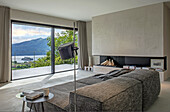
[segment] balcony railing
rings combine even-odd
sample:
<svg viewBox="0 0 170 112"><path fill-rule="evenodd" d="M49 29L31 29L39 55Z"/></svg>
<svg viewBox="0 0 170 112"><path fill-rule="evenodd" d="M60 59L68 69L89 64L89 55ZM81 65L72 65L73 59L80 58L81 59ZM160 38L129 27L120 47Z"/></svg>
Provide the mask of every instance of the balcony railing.
<svg viewBox="0 0 170 112"><path fill-rule="evenodd" d="M42 67L46 66L50 66L51 64L51 57L50 53L44 54L43 52L33 51L34 52L31 52L27 53L29 52L24 53L24 52L21 53L17 52L13 53L12 60L12 70L16 70L30 68ZM60 57L56 57L55 64L55 65L66 64L72 64L74 61L71 59L65 60L61 60L61 58ZM27 55L21 55L23 54L29 54Z"/></svg>

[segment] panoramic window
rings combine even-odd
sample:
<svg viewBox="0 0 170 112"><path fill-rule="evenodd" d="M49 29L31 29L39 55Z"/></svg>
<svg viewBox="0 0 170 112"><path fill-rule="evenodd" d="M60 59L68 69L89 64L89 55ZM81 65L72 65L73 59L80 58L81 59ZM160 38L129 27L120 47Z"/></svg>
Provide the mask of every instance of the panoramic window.
<svg viewBox="0 0 170 112"><path fill-rule="evenodd" d="M41 25L37 25L19 22L12 22L12 80L17 79L30 77L43 75L46 74L51 74L52 72L51 67L52 69L52 65L51 63L52 59L51 52L53 47L55 48L55 53L53 54L55 58L55 63L54 68L55 66L55 72L59 72L69 70L73 70L74 66L73 68L74 59L64 60L61 59L58 51L58 47L62 44L69 42L73 42L73 30L71 30L55 28L54 37L55 46L54 44L54 46L51 45L51 41L52 37L51 36L52 28L54 28L55 27L48 27ZM77 44L77 33L76 35L76 46ZM77 55L76 57L76 63L77 61Z"/></svg>
<svg viewBox="0 0 170 112"><path fill-rule="evenodd" d="M73 42L73 30L57 29L55 29L55 40L54 38L55 42L55 50L56 48L55 53L55 70L56 72L69 70L73 70L74 68L74 58L65 60L62 60L60 56L59 51L57 50L59 46L66 43ZM75 41L76 41L75 44L77 47L77 33L76 31L75 38L76 36ZM76 63L77 65L78 57L78 56L76 56Z"/></svg>
<svg viewBox="0 0 170 112"><path fill-rule="evenodd" d="M36 26L25 24L12 23L12 79L16 79L34 76L51 73L50 62L51 64L50 60L51 56L49 54L47 57L48 52L50 52L52 47L48 46L48 40L47 38L51 36L51 28L45 27ZM46 67L43 66L46 65Z"/></svg>

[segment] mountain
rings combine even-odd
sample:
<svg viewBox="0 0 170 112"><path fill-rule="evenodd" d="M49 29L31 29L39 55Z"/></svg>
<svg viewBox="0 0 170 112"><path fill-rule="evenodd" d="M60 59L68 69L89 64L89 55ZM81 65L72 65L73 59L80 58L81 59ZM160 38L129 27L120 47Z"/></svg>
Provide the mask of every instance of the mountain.
<svg viewBox="0 0 170 112"><path fill-rule="evenodd" d="M30 55L34 55L34 51L36 55L46 55L46 52L50 50L50 47L46 44L48 43L47 38L43 39L44 38L37 38L39 39L34 39L29 41L25 41L20 43L12 44L12 56L17 55L15 56Z"/></svg>

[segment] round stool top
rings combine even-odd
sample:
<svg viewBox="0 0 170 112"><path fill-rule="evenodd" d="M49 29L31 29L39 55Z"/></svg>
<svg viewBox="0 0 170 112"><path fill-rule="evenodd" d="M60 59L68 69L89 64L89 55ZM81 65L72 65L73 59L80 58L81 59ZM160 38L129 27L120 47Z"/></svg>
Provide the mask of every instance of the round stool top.
<svg viewBox="0 0 170 112"><path fill-rule="evenodd" d="M53 93L49 93L49 94L46 98L45 96L37 98L38 99L32 100L28 100L27 101L26 96L24 96L23 101L30 103L38 103L45 102L53 98L54 96L54 94Z"/></svg>

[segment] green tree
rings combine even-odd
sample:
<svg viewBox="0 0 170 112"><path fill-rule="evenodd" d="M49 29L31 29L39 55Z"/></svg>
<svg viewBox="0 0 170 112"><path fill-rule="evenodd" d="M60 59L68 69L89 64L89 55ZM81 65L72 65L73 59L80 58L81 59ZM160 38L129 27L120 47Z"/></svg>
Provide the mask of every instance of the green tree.
<svg viewBox="0 0 170 112"><path fill-rule="evenodd" d="M55 42L55 65L64 64L64 63L66 64L70 64L74 63L74 59L62 60L59 53L58 48L61 45L69 42L73 42L73 31L71 30L65 30L67 31L63 31L60 33L56 33L55 36L54 40ZM34 63L36 68L37 67L47 66L51 65L51 51L48 51L45 57L41 58L38 59L38 60L31 64L31 67L34 67ZM51 37L47 37L48 43L47 45L50 47L51 47ZM76 41L75 46L77 46L78 45L77 40L78 39L77 32L75 36ZM76 55L76 64L78 59L78 58Z"/></svg>

